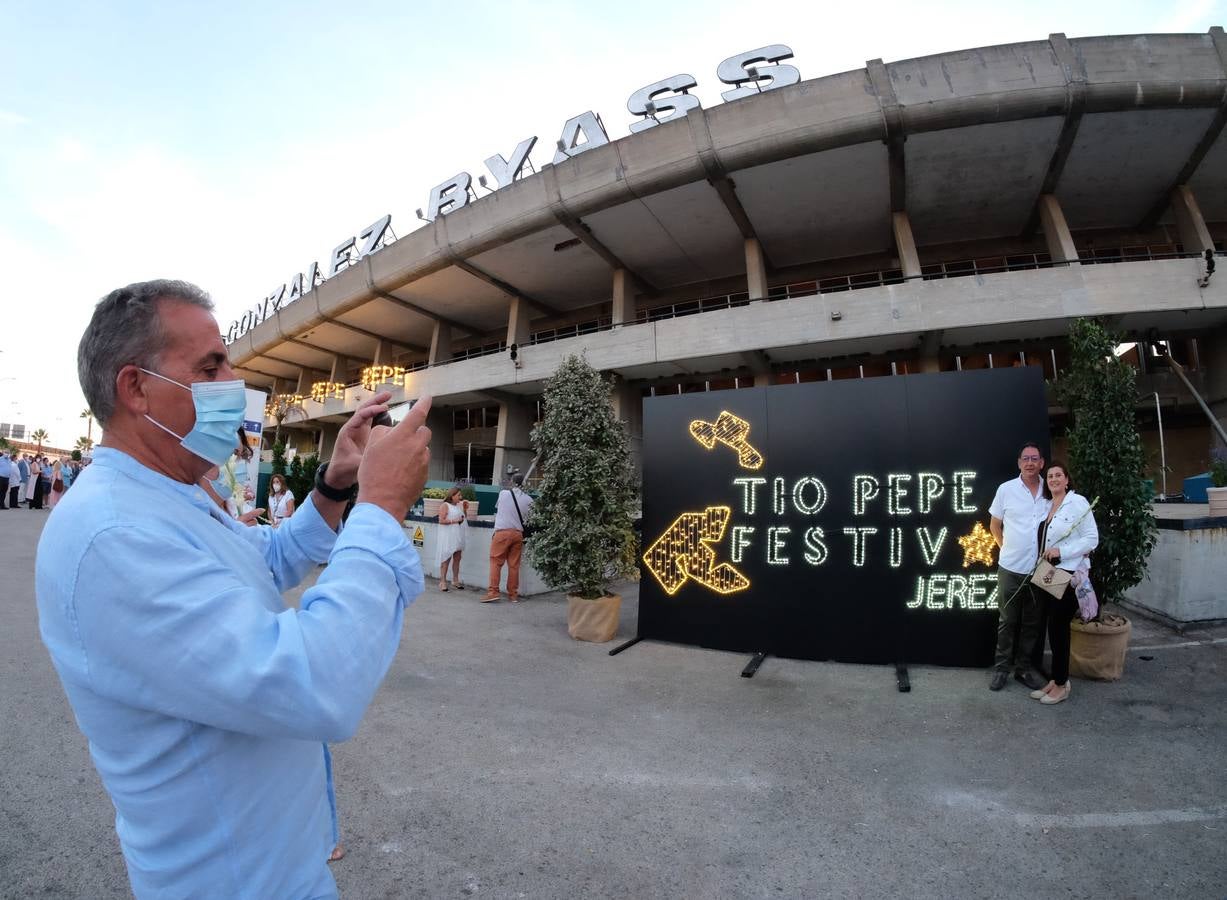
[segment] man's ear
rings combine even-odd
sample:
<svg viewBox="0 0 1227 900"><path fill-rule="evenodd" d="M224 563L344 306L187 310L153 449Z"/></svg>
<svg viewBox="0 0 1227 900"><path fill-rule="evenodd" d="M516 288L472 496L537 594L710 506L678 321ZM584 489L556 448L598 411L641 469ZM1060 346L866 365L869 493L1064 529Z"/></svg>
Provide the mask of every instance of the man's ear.
<svg viewBox="0 0 1227 900"><path fill-rule="evenodd" d="M116 407L125 411L140 416L148 413L148 398L145 391L146 380L142 378L139 368L130 364L121 368L116 377Z"/></svg>

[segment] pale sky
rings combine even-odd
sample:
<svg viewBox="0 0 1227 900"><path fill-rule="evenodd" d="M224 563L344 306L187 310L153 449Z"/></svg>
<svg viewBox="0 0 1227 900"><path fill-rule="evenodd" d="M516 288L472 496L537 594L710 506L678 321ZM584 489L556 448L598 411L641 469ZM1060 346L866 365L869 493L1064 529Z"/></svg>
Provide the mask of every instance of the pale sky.
<svg viewBox="0 0 1227 900"><path fill-rule="evenodd" d="M63 2L47 4L0 0L0 311L0 421L46 428L54 445L71 447L85 431L75 362L77 343L96 301L115 287L160 276L193 280L213 295L221 328L315 260L324 266L332 247L389 212L398 237L423 225L414 216L432 186L461 171L488 175L482 161L496 152L508 157L522 138L539 135L533 162L548 163L565 119L589 109L599 112L613 140L628 134L627 98L634 90L677 73L694 74L704 106L720 104L716 65L735 53L779 42L789 46L804 80L864 66L867 59L896 60L986 45L1043 39L1054 31L1079 36L1158 32L1200 32L1227 21L1227 1L878 3L746 2L499 3L311 2Z"/></svg>

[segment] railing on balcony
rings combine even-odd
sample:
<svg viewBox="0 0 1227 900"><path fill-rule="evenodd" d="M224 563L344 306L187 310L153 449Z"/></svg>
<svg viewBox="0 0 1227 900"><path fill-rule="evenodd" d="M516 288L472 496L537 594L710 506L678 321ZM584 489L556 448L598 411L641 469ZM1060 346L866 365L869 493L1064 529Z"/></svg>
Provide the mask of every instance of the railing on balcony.
<svg viewBox="0 0 1227 900"><path fill-rule="evenodd" d="M603 316L596 319L586 321L534 332L530 337L527 345L535 345L611 329L613 325L611 317Z"/></svg>

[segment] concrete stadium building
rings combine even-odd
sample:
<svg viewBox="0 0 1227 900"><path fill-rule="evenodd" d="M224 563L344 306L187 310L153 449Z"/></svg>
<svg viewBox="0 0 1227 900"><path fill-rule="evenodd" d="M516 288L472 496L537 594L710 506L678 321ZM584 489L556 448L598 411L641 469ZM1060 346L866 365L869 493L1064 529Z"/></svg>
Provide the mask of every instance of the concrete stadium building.
<svg viewBox="0 0 1227 900"><path fill-rule="evenodd" d="M1227 233L1227 39L1217 26L1208 33L1046 39L905 60L758 90L708 109L695 106L618 140L560 145L555 161L480 198L468 195L421 228L370 252L346 249L331 277L300 289L252 327L231 327L231 355L242 376L280 397L306 397L282 425L300 446L328 453L338 426L378 381L389 380L397 400L433 394L434 477L497 480L510 464L524 468L544 382L566 355L580 352L610 377L619 414L637 438L644 395L730 389L764 384L1027 364L1059 379L1065 355L1064 335L1074 317L1095 315L1136 339L1165 339L1221 419L1227 412L1227 272L1203 286L1206 250L1222 253ZM1212 432L1186 390L1142 350L1129 351L1140 370L1139 420L1149 442L1161 411L1172 478L1203 470Z"/></svg>

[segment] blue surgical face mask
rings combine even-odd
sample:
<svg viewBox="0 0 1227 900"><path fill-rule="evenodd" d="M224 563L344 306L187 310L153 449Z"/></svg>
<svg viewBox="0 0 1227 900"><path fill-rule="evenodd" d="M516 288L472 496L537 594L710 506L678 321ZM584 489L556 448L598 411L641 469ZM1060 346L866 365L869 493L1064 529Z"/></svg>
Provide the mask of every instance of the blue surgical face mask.
<svg viewBox="0 0 1227 900"><path fill-rule="evenodd" d="M213 465L222 465L234 451L238 443L237 434L245 419L246 403L245 382L241 380L194 382L189 386L142 367L141 371L169 382L191 392L196 414L195 424L186 435L181 436L145 414L148 421L180 440L183 447Z"/></svg>

